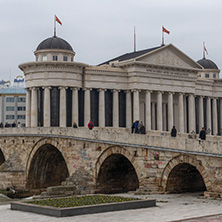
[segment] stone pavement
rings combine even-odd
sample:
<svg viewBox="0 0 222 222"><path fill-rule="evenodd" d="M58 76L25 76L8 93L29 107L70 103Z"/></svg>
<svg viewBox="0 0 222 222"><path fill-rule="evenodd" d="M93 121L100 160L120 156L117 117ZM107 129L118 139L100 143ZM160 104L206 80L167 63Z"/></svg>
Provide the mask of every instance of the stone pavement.
<svg viewBox="0 0 222 222"><path fill-rule="evenodd" d="M156 195L140 196L146 198L157 199L157 207L148 208L136 210L130 210L97 214L86 215L69 217L63 218L58 218L30 213L26 212L14 211L10 210L10 205L8 204L0 206L0 222L44 222L88 222L145 222L149 221L156 222L165 222L176 221L197 222L204 221L202 222L210 221L208 222L222 221L222 200L215 200L205 199L199 194L167 194L163 195ZM208 216L209 215L216 215L210 217L202 218L195 218L198 217ZM133 196L128 194L124 194L121 196ZM185 220L189 218L193 218L189 220ZM221 214L220 216L216 216L219 214Z"/></svg>
<svg viewBox="0 0 222 222"><path fill-rule="evenodd" d="M183 220L171 221L174 222L221 222L222 220L222 214L218 215L210 216L202 217L194 218Z"/></svg>

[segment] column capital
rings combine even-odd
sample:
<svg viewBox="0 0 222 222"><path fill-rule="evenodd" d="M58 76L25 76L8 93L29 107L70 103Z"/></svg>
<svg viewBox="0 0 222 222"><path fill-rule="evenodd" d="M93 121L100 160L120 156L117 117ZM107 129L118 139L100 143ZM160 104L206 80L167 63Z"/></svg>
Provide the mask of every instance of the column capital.
<svg viewBox="0 0 222 222"><path fill-rule="evenodd" d="M87 87L83 88L83 91L88 91L86 90L92 91L92 88L85 88Z"/></svg>
<svg viewBox="0 0 222 222"><path fill-rule="evenodd" d="M50 86L44 86L41 88L45 89L49 89L49 90L53 88Z"/></svg>
<svg viewBox="0 0 222 222"><path fill-rule="evenodd" d="M77 87L72 87L69 89L74 90L79 90L81 88Z"/></svg>
<svg viewBox="0 0 222 222"><path fill-rule="evenodd" d="M152 93L154 91L150 90L145 90L145 93L149 93L148 92Z"/></svg>
<svg viewBox="0 0 222 222"><path fill-rule="evenodd" d="M115 92L119 92L121 91L117 89L113 89L110 91Z"/></svg>
<svg viewBox="0 0 222 222"><path fill-rule="evenodd" d="M132 92L141 92L141 90L139 89L132 89Z"/></svg>
<svg viewBox="0 0 222 222"><path fill-rule="evenodd" d="M164 94L164 92L162 91L158 91L155 93L160 94Z"/></svg>
<svg viewBox="0 0 222 222"><path fill-rule="evenodd" d="M170 94L174 95L176 93L174 92L168 92L169 95L172 95Z"/></svg>
<svg viewBox="0 0 222 222"><path fill-rule="evenodd" d="M104 92L108 90L106 89L100 88L96 90L99 92L104 91Z"/></svg>
<svg viewBox="0 0 222 222"><path fill-rule="evenodd" d="M64 86L60 86L57 88L61 90L62 89L68 89L68 87Z"/></svg>
<svg viewBox="0 0 222 222"><path fill-rule="evenodd" d="M179 92L179 95L183 95L184 97L185 93L181 92Z"/></svg>

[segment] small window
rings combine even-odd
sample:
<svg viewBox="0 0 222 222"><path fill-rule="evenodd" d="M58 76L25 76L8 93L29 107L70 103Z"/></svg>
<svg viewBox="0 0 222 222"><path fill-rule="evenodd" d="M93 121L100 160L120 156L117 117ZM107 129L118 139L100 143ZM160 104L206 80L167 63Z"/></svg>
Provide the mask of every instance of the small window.
<svg viewBox="0 0 222 222"><path fill-rule="evenodd" d="M197 77L201 77L201 74L197 74Z"/></svg>
<svg viewBox="0 0 222 222"><path fill-rule="evenodd" d="M20 111L25 111L26 109L25 108L27 107L19 107L21 106L17 107L17 110ZM14 107L13 106L13 108L14 108Z"/></svg>
<svg viewBox="0 0 222 222"><path fill-rule="evenodd" d="M6 102L14 102L14 98L12 97L7 97L6 100Z"/></svg>
<svg viewBox="0 0 222 222"><path fill-rule="evenodd" d="M205 74L205 78L209 78L209 74Z"/></svg>
<svg viewBox="0 0 222 222"><path fill-rule="evenodd" d="M14 107L10 106L7 106L6 109L6 111L14 111Z"/></svg>
<svg viewBox="0 0 222 222"><path fill-rule="evenodd" d="M73 62L73 58L71 58L71 62Z"/></svg>
<svg viewBox="0 0 222 222"><path fill-rule="evenodd" d="M26 98L24 97L18 97L17 101L20 102L26 102Z"/></svg>
<svg viewBox="0 0 222 222"><path fill-rule="evenodd" d="M44 56L42 57L43 61L47 61L47 56Z"/></svg>
<svg viewBox="0 0 222 222"><path fill-rule="evenodd" d="M67 56L63 56L63 61L68 61L68 60Z"/></svg>
<svg viewBox="0 0 222 222"><path fill-rule="evenodd" d="M53 61L57 61L58 60L58 56L53 56Z"/></svg>
<svg viewBox="0 0 222 222"><path fill-rule="evenodd" d="M17 118L20 119L25 119L25 115L18 115Z"/></svg>
<svg viewBox="0 0 222 222"><path fill-rule="evenodd" d="M214 72L213 77L214 78L216 78L216 74Z"/></svg>
<svg viewBox="0 0 222 222"><path fill-rule="evenodd" d="M6 115L6 119L14 119L14 115Z"/></svg>

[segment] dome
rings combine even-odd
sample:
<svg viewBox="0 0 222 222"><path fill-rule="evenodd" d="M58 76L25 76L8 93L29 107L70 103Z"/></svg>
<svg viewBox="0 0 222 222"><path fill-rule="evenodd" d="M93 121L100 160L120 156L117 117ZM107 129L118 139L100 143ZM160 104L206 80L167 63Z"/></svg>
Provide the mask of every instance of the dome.
<svg viewBox="0 0 222 222"><path fill-rule="evenodd" d="M56 36L54 36L49 38L48 38L42 41L38 46L36 50L37 52L37 50L54 49L68 50L73 51L72 47L71 46L68 42L63 39Z"/></svg>
<svg viewBox="0 0 222 222"><path fill-rule="evenodd" d="M201 65L203 67L205 68L203 69L218 69L217 65L212 61L208 59L203 58L203 59L198 60L197 63Z"/></svg>

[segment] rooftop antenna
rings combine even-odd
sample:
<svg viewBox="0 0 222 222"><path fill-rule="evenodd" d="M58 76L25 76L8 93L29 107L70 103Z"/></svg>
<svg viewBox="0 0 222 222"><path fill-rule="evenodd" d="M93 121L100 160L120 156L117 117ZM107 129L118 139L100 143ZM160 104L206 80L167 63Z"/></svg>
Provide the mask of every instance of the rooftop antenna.
<svg viewBox="0 0 222 222"><path fill-rule="evenodd" d="M134 52L136 52L136 29L134 25Z"/></svg>

